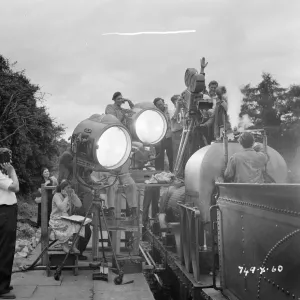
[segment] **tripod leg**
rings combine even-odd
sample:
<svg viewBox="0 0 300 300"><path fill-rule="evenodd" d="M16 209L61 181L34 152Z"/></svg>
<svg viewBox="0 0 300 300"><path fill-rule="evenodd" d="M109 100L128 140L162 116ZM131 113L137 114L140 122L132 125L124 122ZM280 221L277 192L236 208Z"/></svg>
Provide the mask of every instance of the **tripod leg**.
<svg viewBox="0 0 300 300"><path fill-rule="evenodd" d="M102 206L100 206L100 212L102 215L103 220L104 222L105 228L108 233L108 238L110 243L112 244L112 242L109 232L108 226L106 220L106 218L104 214ZM120 276L122 273L122 272L119 265L115 251L113 247L112 248L113 257L116 263L117 269Z"/></svg>
<svg viewBox="0 0 300 300"><path fill-rule="evenodd" d="M98 221L99 223L99 218L98 213L99 215L99 211L96 206L97 205L93 205L93 228L92 247L92 253L93 261L97 261L99 256L99 226Z"/></svg>
<svg viewBox="0 0 300 300"><path fill-rule="evenodd" d="M179 148L178 146L178 151L176 157L174 168L175 173L178 168L178 162L180 158L182 151L182 149L185 138L187 131L186 129L183 129L181 138Z"/></svg>
<svg viewBox="0 0 300 300"><path fill-rule="evenodd" d="M174 169L175 176L177 176L179 172L181 165L182 165L184 152L186 149L187 143L191 132L194 125L194 120L192 119L189 125L185 135L183 136L182 137L179 150L178 153L177 159L176 161L176 165Z"/></svg>
<svg viewBox="0 0 300 300"><path fill-rule="evenodd" d="M101 213L104 214L103 210L100 211L99 207L98 209L99 225L100 233L101 241L102 253L102 257L105 263L106 262L107 262L105 255L104 245L103 238L102 225L101 221L101 217L100 215ZM109 235L109 232L106 233ZM101 206L102 208L102 204L101 202Z"/></svg>

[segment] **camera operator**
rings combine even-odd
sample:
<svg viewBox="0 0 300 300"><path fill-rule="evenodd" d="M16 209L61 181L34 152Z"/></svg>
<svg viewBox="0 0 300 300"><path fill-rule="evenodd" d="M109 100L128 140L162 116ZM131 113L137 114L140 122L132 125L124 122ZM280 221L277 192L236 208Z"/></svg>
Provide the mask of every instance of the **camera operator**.
<svg viewBox="0 0 300 300"><path fill-rule="evenodd" d="M14 288L10 287L15 248L17 223L17 199L15 193L19 191L19 182L14 167L9 163L1 164L2 169L7 171L8 175L4 174L3 170L0 170L0 299L16 299L15 295L10 291ZM0 149L0 154L9 149Z"/></svg>

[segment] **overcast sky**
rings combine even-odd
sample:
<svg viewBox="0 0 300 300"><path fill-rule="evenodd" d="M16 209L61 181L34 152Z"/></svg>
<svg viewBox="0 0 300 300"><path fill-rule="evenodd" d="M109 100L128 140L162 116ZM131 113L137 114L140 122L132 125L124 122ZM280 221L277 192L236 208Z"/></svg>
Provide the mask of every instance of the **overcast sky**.
<svg viewBox="0 0 300 300"><path fill-rule="evenodd" d="M112 103L112 94L116 91L121 91L124 96L135 102L152 101L156 97L162 97L169 101L171 96L184 90L184 75L186 68L200 68L200 59L203 55L209 63L206 69L206 81L216 80L224 84L229 80L238 85L249 83L257 84L263 71L270 72L284 86L294 83L300 83L300 16L300 0L194 0L47 0L1 0L0 13L0 53L12 62L18 61L17 70L26 69L26 75L45 92L50 115L68 128L65 137L70 136L75 126L82 120L95 113L103 113L106 105ZM194 30L196 33L171 35L103 36L103 33L120 32Z"/></svg>

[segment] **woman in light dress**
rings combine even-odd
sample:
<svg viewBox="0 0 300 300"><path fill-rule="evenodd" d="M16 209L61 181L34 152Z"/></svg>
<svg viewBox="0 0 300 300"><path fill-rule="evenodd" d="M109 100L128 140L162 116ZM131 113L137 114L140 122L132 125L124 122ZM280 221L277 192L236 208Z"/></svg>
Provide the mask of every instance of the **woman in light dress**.
<svg viewBox="0 0 300 300"><path fill-rule="evenodd" d="M63 251L68 252L70 249L68 243L71 238L79 231L80 225L77 223L61 218L63 216L69 216L72 206L73 205L78 208L82 206L82 204L80 200L72 188L70 182L66 181L62 181L62 183L57 187L57 191L53 197L52 204L52 210L49 223L50 227L54 233L55 237L62 246ZM79 235L83 237L85 236L84 225L81 230ZM74 253L79 253L79 250L74 246L70 251Z"/></svg>

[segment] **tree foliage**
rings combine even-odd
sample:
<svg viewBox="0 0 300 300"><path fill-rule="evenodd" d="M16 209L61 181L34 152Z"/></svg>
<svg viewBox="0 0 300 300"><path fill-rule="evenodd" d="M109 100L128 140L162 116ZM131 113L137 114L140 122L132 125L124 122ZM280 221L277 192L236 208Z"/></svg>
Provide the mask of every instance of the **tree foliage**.
<svg viewBox="0 0 300 300"><path fill-rule="evenodd" d="M262 81L254 87L249 84L245 85L241 90L244 96L240 116L248 114L256 128L266 128L268 135L268 144L282 154L289 165L291 165L297 148L299 147L300 135L300 86L296 85L292 85L288 88L284 88L268 73L262 73Z"/></svg>
<svg viewBox="0 0 300 300"><path fill-rule="evenodd" d="M32 84L25 75L24 71L20 72L15 72L7 59L0 55L0 147L6 147L12 150L13 154L13 164L16 169L20 182L21 193L26 193L31 191L35 187L34 178L40 174L41 167L45 166L49 168L53 167L53 162L59 154L58 145L60 136L64 133L64 126L55 124L54 120L50 117L42 103L43 98L37 85Z"/></svg>

